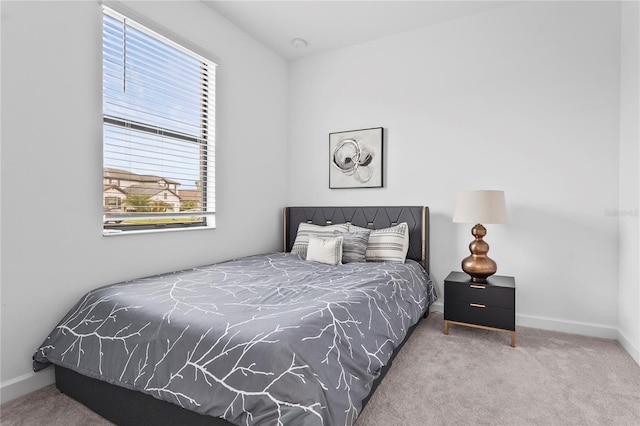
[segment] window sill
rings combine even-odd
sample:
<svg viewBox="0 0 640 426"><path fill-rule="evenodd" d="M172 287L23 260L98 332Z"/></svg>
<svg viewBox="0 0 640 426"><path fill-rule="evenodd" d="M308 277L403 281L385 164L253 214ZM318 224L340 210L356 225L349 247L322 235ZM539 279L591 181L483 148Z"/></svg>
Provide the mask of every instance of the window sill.
<svg viewBox="0 0 640 426"><path fill-rule="evenodd" d="M179 228L164 228L136 230L131 230L127 231L103 229L102 237L111 237L129 235L151 234L156 233L178 232L193 231L197 231L212 230L216 229L214 224L206 226L189 227Z"/></svg>

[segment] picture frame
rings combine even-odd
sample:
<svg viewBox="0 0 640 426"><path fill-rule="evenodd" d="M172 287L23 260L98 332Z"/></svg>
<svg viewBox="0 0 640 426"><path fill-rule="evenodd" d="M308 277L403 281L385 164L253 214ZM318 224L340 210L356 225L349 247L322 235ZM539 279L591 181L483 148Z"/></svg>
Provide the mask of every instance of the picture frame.
<svg viewBox="0 0 640 426"><path fill-rule="evenodd" d="M382 127L363 129L329 133L329 189L352 188L383 188L383 138L384 132Z"/></svg>

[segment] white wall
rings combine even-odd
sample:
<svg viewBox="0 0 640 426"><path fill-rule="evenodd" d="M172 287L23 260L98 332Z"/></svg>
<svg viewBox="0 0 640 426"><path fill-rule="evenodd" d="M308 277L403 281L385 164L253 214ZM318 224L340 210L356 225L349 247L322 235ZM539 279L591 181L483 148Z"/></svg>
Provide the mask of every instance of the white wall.
<svg viewBox="0 0 640 426"><path fill-rule="evenodd" d="M489 255L498 262L498 273L517 277L517 324L615 338L618 319L618 221L604 214L618 207L620 40L620 5L601 2L530 2L513 5L293 62L290 69L289 104L289 204L339 205L422 204L431 206L431 268L441 297L443 280L450 270L460 270L460 260L468 254L471 225L451 224L454 192L469 189L505 189L510 224L488 226ZM383 189L328 189L328 133L377 126L386 128L385 181Z"/></svg>
<svg viewBox="0 0 640 426"><path fill-rule="evenodd" d="M623 2L621 9L621 65L620 154L619 209L619 265L620 270L618 304L619 302L619 340L640 365L640 230L639 225L640 169L640 83L639 79L640 71L640 2Z"/></svg>
<svg viewBox="0 0 640 426"><path fill-rule="evenodd" d="M217 229L102 238L101 205L102 167L101 124L101 12L99 2L20 2L2 1L2 181L2 301L1 324L2 329L1 376L3 402L52 381L51 372L31 374L31 355L57 322L84 292L96 287L126 279L195 266L244 255L281 249L281 210L286 200L286 172L281 166L286 150L287 63L200 2L129 2L125 5L152 22L216 55L218 69L216 153L217 209Z"/></svg>

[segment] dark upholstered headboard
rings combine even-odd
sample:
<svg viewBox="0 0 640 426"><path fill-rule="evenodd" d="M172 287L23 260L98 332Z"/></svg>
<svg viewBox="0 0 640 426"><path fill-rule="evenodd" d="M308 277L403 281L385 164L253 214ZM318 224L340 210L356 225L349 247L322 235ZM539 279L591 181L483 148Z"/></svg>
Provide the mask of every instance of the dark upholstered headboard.
<svg viewBox="0 0 640 426"><path fill-rule="evenodd" d="M357 226L373 229L385 228L403 222L407 222L409 229L409 247L407 258L415 260L421 263L427 272L429 272L429 207L417 206L343 207L324 206L326 207L285 207L284 212L284 251L290 252L295 240L299 223L303 222L319 225L324 225L346 223L351 223Z"/></svg>

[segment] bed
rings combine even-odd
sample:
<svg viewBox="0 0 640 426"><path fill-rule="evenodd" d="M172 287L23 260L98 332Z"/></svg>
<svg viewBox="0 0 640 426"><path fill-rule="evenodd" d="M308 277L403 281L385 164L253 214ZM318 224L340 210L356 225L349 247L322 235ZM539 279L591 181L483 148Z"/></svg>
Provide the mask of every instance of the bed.
<svg viewBox="0 0 640 426"><path fill-rule="evenodd" d="M34 355L34 371L55 364L56 387L116 424L263 425L299 424L318 425L353 425L394 358L435 299L435 292L428 276L428 208L419 206L393 206L389 207L286 207L283 213L284 251L247 257L226 262L110 285L87 293L56 326ZM368 236L373 228L378 236L401 227L408 237L405 262L351 262L335 265L307 260L298 252L303 227L321 226L323 230L347 227ZM339 230L321 241L342 240L348 236ZM316 239L314 234L309 241L309 259Z"/></svg>

